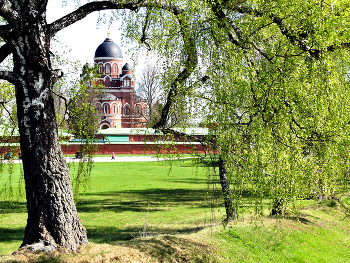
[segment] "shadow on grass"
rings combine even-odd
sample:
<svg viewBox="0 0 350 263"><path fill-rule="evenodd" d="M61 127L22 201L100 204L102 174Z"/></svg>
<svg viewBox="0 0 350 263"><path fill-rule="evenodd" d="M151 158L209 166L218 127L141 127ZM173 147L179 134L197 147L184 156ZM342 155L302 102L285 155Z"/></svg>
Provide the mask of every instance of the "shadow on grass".
<svg viewBox="0 0 350 263"><path fill-rule="evenodd" d="M0 201L0 214L11 213L26 213L27 211L26 202L10 201Z"/></svg>
<svg viewBox="0 0 350 263"><path fill-rule="evenodd" d="M130 246L139 250L152 256L152 258L157 258L161 262L218 262L217 258L218 254L212 246L196 241L175 236L163 236L150 239L133 240Z"/></svg>
<svg viewBox="0 0 350 263"><path fill-rule="evenodd" d="M308 225L308 224L315 225L313 224L315 223L305 217L308 216L313 217L311 216L306 214L302 214L299 216L294 216L288 217L285 219L290 220L297 221L303 224Z"/></svg>
<svg viewBox="0 0 350 263"><path fill-rule="evenodd" d="M179 179L173 180L175 179L169 179L167 180L168 182L179 183L193 184L204 185L208 185L209 182L210 186L213 182L213 180L212 179L208 180L209 179L195 178L185 178L183 179ZM214 183L219 184L220 182L219 177L218 179L214 181L216 182Z"/></svg>
<svg viewBox="0 0 350 263"><path fill-rule="evenodd" d="M169 227L165 227L157 226L155 227L151 226L147 226L147 230L144 232L143 226L135 226L129 227L119 229L115 227L105 227L91 228L87 228L88 239L92 242L97 243L106 243L111 244L114 242L125 240L130 240L141 237L148 237L160 235L168 235L189 234L197 232L205 228L203 226L189 227L183 227L180 229L176 229Z"/></svg>
<svg viewBox="0 0 350 263"><path fill-rule="evenodd" d="M129 240L141 237L143 234L143 226L135 227L118 228L114 227L109 227L87 228L88 238L90 242L99 243L105 243L112 244L113 242ZM172 235L179 234L186 234L195 233L205 228L200 226L194 227L184 227L180 229L169 228L157 226L157 227L148 226L148 229L144 232L145 236L152 236L164 234ZM0 242L9 242L22 241L24 234L24 228L10 229L4 228L0 228Z"/></svg>
<svg viewBox="0 0 350 263"><path fill-rule="evenodd" d="M196 233L204 228L203 226L191 227L182 227L181 229L177 229L157 226L156 227L150 226L146 227L149 228L143 233L143 225L141 226L127 227L125 228L107 227L87 228L87 232L89 241L92 242L102 244L102 243L113 244L114 242L130 240L141 237L144 234L145 237L166 234L166 235L187 234ZM10 229L4 228L0 228L0 242L14 242L23 240L24 232L24 228Z"/></svg>
<svg viewBox="0 0 350 263"><path fill-rule="evenodd" d="M207 157L199 160L197 159L196 161L189 159L177 159L171 160L171 164L169 165L169 161L164 161L163 164L167 165L172 166L191 167L191 168L200 167L206 167L210 168L214 167L218 167L218 159L219 158L215 157L211 160L211 158Z"/></svg>
<svg viewBox="0 0 350 263"><path fill-rule="evenodd" d="M21 241L23 240L24 232L24 228L9 229L1 227L0 230L0 242L8 242Z"/></svg>
<svg viewBox="0 0 350 263"><path fill-rule="evenodd" d="M213 192L210 192L206 189L197 190L187 189L146 189L144 190L116 191L111 191L92 193L87 193L81 196L77 205L78 212L93 213L104 211L112 211L116 213L128 212L147 212L148 206L154 211L166 211L166 210L176 206L196 208L211 208L213 199L220 207L223 202L221 189L218 189ZM252 197L251 192L244 191L241 196L248 201L244 202L244 206L250 207L255 205L248 200Z"/></svg>
<svg viewBox="0 0 350 263"><path fill-rule="evenodd" d="M201 208L206 207L210 207L206 201L207 197L207 190L175 189L168 190L166 189L149 189L145 190L139 190L119 192L117 191L111 191L95 193L88 193L81 197L77 205L78 212L98 212L102 210L109 210L118 213L127 211L138 212L146 212L149 204L153 211L160 211L164 209L155 208L160 206L161 207L178 206L188 206ZM221 193L218 190L216 198L220 198Z"/></svg>

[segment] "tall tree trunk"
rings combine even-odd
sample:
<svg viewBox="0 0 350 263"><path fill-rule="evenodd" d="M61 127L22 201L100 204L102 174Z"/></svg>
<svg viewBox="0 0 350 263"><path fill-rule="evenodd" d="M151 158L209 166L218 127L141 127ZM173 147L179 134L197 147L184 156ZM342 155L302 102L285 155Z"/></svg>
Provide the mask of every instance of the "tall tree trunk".
<svg viewBox="0 0 350 263"><path fill-rule="evenodd" d="M68 168L60 148L52 93L51 89L57 77L55 72L51 70L49 50L50 46L50 38L46 28L46 21L38 16L36 21L31 22L35 25L25 27L12 37L11 41L15 49L14 56L14 72L18 77L16 84L16 95L21 148L26 189L28 216L24 239L21 247L26 246L34 250L52 250L58 246L66 248L70 251L75 251L80 244L87 243L86 230L79 219L73 198L72 188Z"/></svg>
<svg viewBox="0 0 350 263"><path fill-rule="evenodd" d="M220 182L222 189L222 193L223 195L226 212L226 219L223 221L229 221L236 218L236 212L233 206L232 197L232 196L229 183L226 175L227 171L225 165L225 161L219 155L219 172Z"/></svg>

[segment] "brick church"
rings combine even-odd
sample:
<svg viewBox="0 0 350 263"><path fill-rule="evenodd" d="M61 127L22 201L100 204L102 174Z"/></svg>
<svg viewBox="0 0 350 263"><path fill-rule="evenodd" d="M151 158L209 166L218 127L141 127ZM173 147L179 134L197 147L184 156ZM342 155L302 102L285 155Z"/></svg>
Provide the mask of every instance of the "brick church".
<svg viewBox="0 0 350 263"><path fill-rule="evenodd" d="M113 42L108 36L97 48L95 52L94 62L101 76L98 83L103 85L101 97L96 98L95 104L97 110L100 114L101 118L99 129L117 128L136 128L145 127L147 112L147 102L139 97L135 92L135 81L129 64L123 62L123 56L121 50L118 45Z"/></svg>

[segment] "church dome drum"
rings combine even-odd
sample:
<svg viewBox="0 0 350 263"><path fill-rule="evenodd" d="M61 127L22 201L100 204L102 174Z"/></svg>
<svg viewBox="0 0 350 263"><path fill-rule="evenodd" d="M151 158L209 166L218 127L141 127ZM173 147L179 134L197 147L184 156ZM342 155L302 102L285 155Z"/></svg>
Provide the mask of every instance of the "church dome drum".
<svg viewBox="0 0 350 263"><path fill-rule="evenodd" d="M122 68L123 71L131 71L131 68L129 64L127 62Z"/></svg>
<svg viewBox="0 0 350 263"><path fill-rule="evenodd" d="M110 58L112 59L123 58L121 49L120 49L118 45L114 43L112 39L108 38L106 38L103 43L99 45L95 52L95 59L100 58Z"/></svg>

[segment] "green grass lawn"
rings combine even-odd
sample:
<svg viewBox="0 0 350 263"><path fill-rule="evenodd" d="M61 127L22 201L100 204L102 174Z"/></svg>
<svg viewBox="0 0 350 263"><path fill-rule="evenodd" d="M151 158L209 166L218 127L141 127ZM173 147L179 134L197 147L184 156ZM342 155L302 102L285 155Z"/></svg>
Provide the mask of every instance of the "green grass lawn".
<svg viewBox="0 0 350 263"><path fill-rule="evenodd" d="M135 262L290 262L350 262L350 220L349 211L350 199L345 196L341 204L334 200L318 203L309 200L304 202L299 215L286 219L269 218L267 210L263 217L257 218L247 213L242 215L237 222L230 223L225 229L220 223L225 213L220 196L220 185L216 184L213 198L212 186L209 182L209 170L206 166L194 167L191 160L167 162L95 163L88 189L80 193L77 205L79 215L88 232L88 237L91 244L85 247L77 254L64 255L50 254L41 255L37 262L94 262L99 260L90 258L98 257L108 263L118 258L118 262L130 262L130 254ZM0 256L0 261L13 262L23 262L4 255L9 255L18 248L21 242L26 221L26 210L23 196L19 196L17 201L9 202L0 201ZM15 193L18 180L19 165L16 165L12 179ZM6 183L7 179L4 174L0 179L0 185ZM245 203L249 206L249 199L245 199ZM72 166L70 171L74 172L76 168Z"/></svg>
<svg viewBox="0 0 350 263"><path fill-rule="evenodd" d="M221 249L221 255L225 257L225 262L304 262L327 263L350 262L350 230L349 219L345 219L343 214L339 208L329 208L327 202L320 205L313 205L302 210L302 217L298 220L294 218L281 220L266 218L260 222L231 225L226 229L217 233L216 238L219 242Z"/></svg>
<svg viewBox="0 0 350 263"><path fill-rule="evenodd" d="M109 243L121 240L128 240L139 236L144 227L147 217L147 233L152 234L164 234L191 233L198 230L210 221L211 216L211 193L208 188L208 169L204 167L194 168L190 159L181 161L165 162L137 162L115 163L95 163L88 189L84 193L82 189L77 203L77 210L82 221L88 232L89 241L96 243ZM0 255L9 254L18 248L21 242L26 221L26 213L25 201L23 197L13 203L1 202L0 211ZM16 165L13 181L15 189L18 181L19 166ZM215 210L216 220L220 221L224 213L223 209ZM5 183L5 174L0 180L0 184ZM76 167L72 166L71 171L75 171Z"/></svg>
<svg viewBox="0 0 350 263"><path fill-rule="evenodd" d="M190 161L173 162L170 171L170 166L163 162L107 163L96 163L90 182L91 188L84 194L80 195L77 207L80 216L88 231L91 242L103 243L120 240L126 240L139 235L139 229L142 230L147 217L147 231L158 233L176 233L193 232L202 222L210 217L210 205L207 195L208 189L206 168L193 168ZM222 213L217 214L221 217Z"/></svg>

